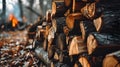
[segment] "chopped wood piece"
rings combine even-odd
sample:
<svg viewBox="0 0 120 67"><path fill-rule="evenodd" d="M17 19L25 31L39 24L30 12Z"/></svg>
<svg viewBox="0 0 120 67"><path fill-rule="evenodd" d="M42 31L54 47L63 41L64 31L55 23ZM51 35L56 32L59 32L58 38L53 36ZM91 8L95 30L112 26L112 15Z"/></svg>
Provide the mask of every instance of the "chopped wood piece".
<svg viewBox="0 0 120 67"><path fill-rule="evenodd" d="M118 35L102 34L101 32L101 34L97 33L93 33L89 35L87 39L87 42L88 54L92 54L93 55L98 56L101 55L99 56L103 55L102 56L106 55L106 54L120 49L120 36Z"/></svg>
<svg viewBox="0 0 120 67"><path fill-rule="evenodd" d="M85 21L80 21L80 27L82 35L82 39L86 42L88 35L93 32L96 32L96 29L92 21L87 20Z"/></svg>
<svg viewBox="0 0 120 67"><path fill-rule="evenodd" d="M103 67L120 67L120 50L115 52L114 52L106 55L106 56L103 61Z"/></svg>
<svg viewBox="0 0 120 67"><path fill-rule="evenodd" d="M75 23L75 20L82 20L83 19L81 13L72 13L74 14L69 14L66 18L66 25L67 25L69 29L73 29L75 26L74 27Z"/></svg>
<svg viewBox="0 0 120 67"><path fill-rule="evenodd" d="M65 8L64 1L55 1L53 2L52 3L52 13L55 17L59 17L64 16L64 15L67 10L67 8Z"/></svg>
<svg viewBox="0 0 120 67"><path fill-rule="evenodd" d="M87 52L87 48L86 45L80 36L77 36L73 38L70 44L69 53L69 55L75 55L85 53Z"/></svg>

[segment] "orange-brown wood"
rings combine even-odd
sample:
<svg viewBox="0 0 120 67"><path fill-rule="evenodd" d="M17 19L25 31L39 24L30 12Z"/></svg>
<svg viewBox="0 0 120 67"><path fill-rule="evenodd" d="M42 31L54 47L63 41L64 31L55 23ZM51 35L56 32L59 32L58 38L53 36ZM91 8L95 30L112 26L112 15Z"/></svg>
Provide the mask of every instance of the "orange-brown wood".
<svg viewBox="0 0 120 67"><path fill-rule="evenodd" d="M87 38L87 49L88 49L88 53L89 55L91 54L96 56L101 56L101 55L103 56L106 55L108 53L119 50L120 46L119 44L117 45L117 43L111 44L111 43L108 44L105 44L105 42L102 42L102 41L105 41L105 38L103 39L102 37L101 40L97 39L95 37L97 37L97 36L92 35L91 33L90 35L88 36L88 38ZM110 42L110 41L107 41L107 42ZM105 37L104 35L103 37ZM98 35L98 36L100 36ZM102 35L101 35L102 36Z"/></svg>
<svg viewBox="0 0 120 67"><path fill-rule="evenodd" d="M66 23L69 29L73 29L74 27L74 22L77 18L77 20L82 20L82 16L81 13L72 13L74 14L69 14L66 18Z"/></svg>
<svg viewBox="0 0 120 67"><path fill-rule="evenodd" d="M87 52L87 48L85 43L82 42L84 42L80 36L77 36L73 38L70 44L69 53L69 55L74 55L78 54L85 53Z"/></svg>
<svg viewBox="0 0 120 67"><path fill-rule="evenodd" d="M79 60L80 64L81 62L82 67L91 67L90 63L86 57L80 57Z"/></svg>
<svg viewBox="0 0 120 67"><path fill-rule="evenodd" d="M99 32L102 26L103 22L102 23L102 19L103 18L99 17L93 20L94 24L94 26L95 26L97 31Z"/></svg>
<svg viewBox="0 0 120 67"><path fill-rule="evenodd" d="M52 2L52 14L56 17L64 16L64 15L67 10L67 8L65 8L64 1L56 1Z"/></svg>
<svg viewBox="0 0 120 67"><path fill-rule="evenodd" d="M119 64L120 58L120 51L118 51L111 53L106 55L106 56L103 61L103 67L120 67L120 62Z"/></svg>
<svg viewBox="0 0 120 67"><path fill-rule="evenodd" d="M95 16L96 6L95 8L96 4L95 6L96 3L87 3L89 4L85 4L87 5L85 6L81 9L81 13L87 18L89 18L89 19L94 17Z"/></svg>

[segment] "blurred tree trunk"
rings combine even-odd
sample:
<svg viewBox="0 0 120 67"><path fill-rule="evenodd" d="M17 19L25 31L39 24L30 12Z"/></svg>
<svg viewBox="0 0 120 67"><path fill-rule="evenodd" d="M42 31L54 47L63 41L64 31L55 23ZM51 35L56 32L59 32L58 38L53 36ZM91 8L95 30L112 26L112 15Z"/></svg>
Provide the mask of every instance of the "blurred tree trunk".
<svg viewBox="0 0 120 67"><path fill-rule="evenodd" d="M22 18L23 17L23 13L22 2L21 0L18 0L20 11L20 17Z"/></svg>
<svg viewBox="0 0 120 67"><path fill-rule="evenodd" d="M40 14L44 15L43 14L43 0L39 0L40 11L41 9Z"/></svg>
<svg viewBox="0 0 120 67"><path fill-rule="evenodd" d="M6 9L6 0L2 0L2 7L3 7L1 16L2 16L3 21L5 21Z"/></svg>
<svg viewBox="0 0 120 67"><path fill-rule="evenodd" d="M29 15L30 19L30 22L34 22L33 19L33 14L30 10L29 14L30 16ZM32 9L34 2L34 0L28 0L30 8L31 7Z"/></svg>

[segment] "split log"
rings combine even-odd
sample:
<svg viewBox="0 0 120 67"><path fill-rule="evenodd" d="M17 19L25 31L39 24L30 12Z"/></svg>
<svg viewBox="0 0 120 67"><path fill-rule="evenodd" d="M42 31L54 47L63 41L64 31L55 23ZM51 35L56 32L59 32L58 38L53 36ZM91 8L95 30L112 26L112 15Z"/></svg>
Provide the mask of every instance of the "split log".
<svg viewBox="0 0 120 67"><path fill-rule="evenodd" d="M80 57L79 60L80 64L81 62L82 67L91 67L91 65L87 57Z"/></svg>
<svg viewBox="0 0 120 67"><path fill-rule="evenodd" d="M103 18L99 17L95 19L94 18L93 22L97 32L99 32L102 26L103 22L102 23L102 19Z"/></svg>
<svg viewBox="0 0 120 67"><path fill-rule="evenodd" d="M70 47L69 50L69 55L79 55L77 54L87 53L87 47L85 43L84 45L84 42L80 36L75 36L72 40L69 46Z"/></svg>
<svg viewBox="0 0 120 67"><path fill-rule="evenodd" d="M55 1L53 2L52 3L52 13L55 17L59 17L64 16L64 15L67 10L67 8L65 8L64 1Z"/></svg>
<svg viewBox="0 0 120 67"><path fill-rule="evenodd" d="M105 11L104 10L103 15L96 19L94 19L94 24L98 32L105 33L118 33L116 34L120 33L119 31L120 27L120 23L118 18L120 17L119 14L120 16L119 12L120 14L119 10L118 12L116 11Z"/></svg>
<svg viewBox="0 0 120 67"><path fill-rule="evenodd" d="M84 56L80 56L79 60L79 64L80 63L82 67L102 67L102 63L103 57L99 56L101 57L96 57L85 55L87 56L82 55Z"/></svg>
<svg viewBox="0 0 120 67"><path fill-rule="evenodd" d="M57 38L57 43L56 41L57 45L56 43L57 47L58 48L62 51L67 49L66 38L65 34L62 33L58 35Z"/></svg>
<svg viewBox="0 0 120 67"><path fill-rule="evenodd" d="M48 57L48 53L46 51L45 52L43 48L36 48L35 51L36 54L41 61L42 59L42 63L43 62L47 65L51 64L50 63L50 61Z"/></svg>
<svg viewBox="0 0 120 67"><path fill-rule="evenodd" d="M106 54L120 49L120 36L118 35L102 34L104 33L98 34L100 33L93 33L89 35L87 39L87 42L88 54L91 54L97 56L102 55L102 56L106 55Z"/></svg>
<svg viewBox="0 0 120 67"><path fill-rule="evenodd" d="M46 52L47 51L48 43L48 41L45 37L43 44L43 48Z"/></svg>
<svg viewBox="0 0 120 67"><path fill-rule="evenodd" d="M52 21L52 25L54 28L57 34L58 33L63 33L63 28L66 24L65 19L65 17L62 17L58 18L54 18Z"/></svg>
<svg viewBox="0 0 120 67"><path fill-rule="evenodd" d="M92 21L87 20L85 21L80 21L80 27L82 35L82 39L86 42L88 35L93 32L97 32L96 31L95 27Z"/></svg>
<svg viewBox="0 0 120 67"><path fill-rule="evenodd" d="M103 67L120 67L120 50L115 52L114 52L106 55L106 56L103 61Z"/></svg>
<svg viewBox="0 0 120 67"><path fill-rule="evenodd" d="M49 48L47 52L48 52L48 57L51 61L52 58L54 58L55 51L53 47L54 46L49 46L51 47L47 47Z"/></svg>
<svg viewBox="0 0 120 67"><path fill-rule="evenodd" d="M75 24L78 25L80 24L78 23L76 23L75 20L83 20L81 13L71 13L73 14L69 14L66 18L66 24L68 27L68 28L72 30L75 26L76 28ZM78 31L78 30L77 29L77 31Z"/></svg>
<svg viewBox="0 0 120 67"><path fill-rule="evenodd" d="M101 6L97 3L88 3L87 5L86 3L86 7L85 5L81 10L81 14L82 12L83 16L89 19L93 19L99 17L102 13L103 10Z"/></svg>

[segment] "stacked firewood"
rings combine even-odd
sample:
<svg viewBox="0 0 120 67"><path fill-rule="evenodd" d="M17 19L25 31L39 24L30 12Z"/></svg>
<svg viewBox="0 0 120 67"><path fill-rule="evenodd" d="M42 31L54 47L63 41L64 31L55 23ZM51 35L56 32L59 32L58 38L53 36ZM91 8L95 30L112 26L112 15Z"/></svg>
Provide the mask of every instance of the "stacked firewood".
<svg viewBox="0 0 120 67"><path fill-rule="evenodd" d="M48 65L49 63L50 65L52 67L56 67L57 65L60 67L81 67L79 66L86 67L99 67L103 66L106 67L107 62L109 62L106 58L110 56L111 58L108 60L115 60L115 64L119 66L120 63L116 63L120 61L120 59L118 58L111 59L114 57L111 57L112 55L107 55L107 54L115 51L120 50L120 14L120 8L118 7L120 3L120 1L118 0L74 0L53 0L52 3L52 10L51 15L52 13L51 25L45 26L45 28L43 28L40 26L38 26L37 31L37 38L35 35L34 40L35 40L33 44L41 45L43 49L37 52L36 52L40 58L40 59L44 60L42 61ZM42 57L40 53L40 52L47 56L46 58ZM46 60L44 59L49 59L49 62ZM118 54L120 53L116 54L114 55L120 55ZM38 23L41 24L43 23ZM38 29L41 28L40 30ZM104 58L104 62L103 60Z"/></svg>

